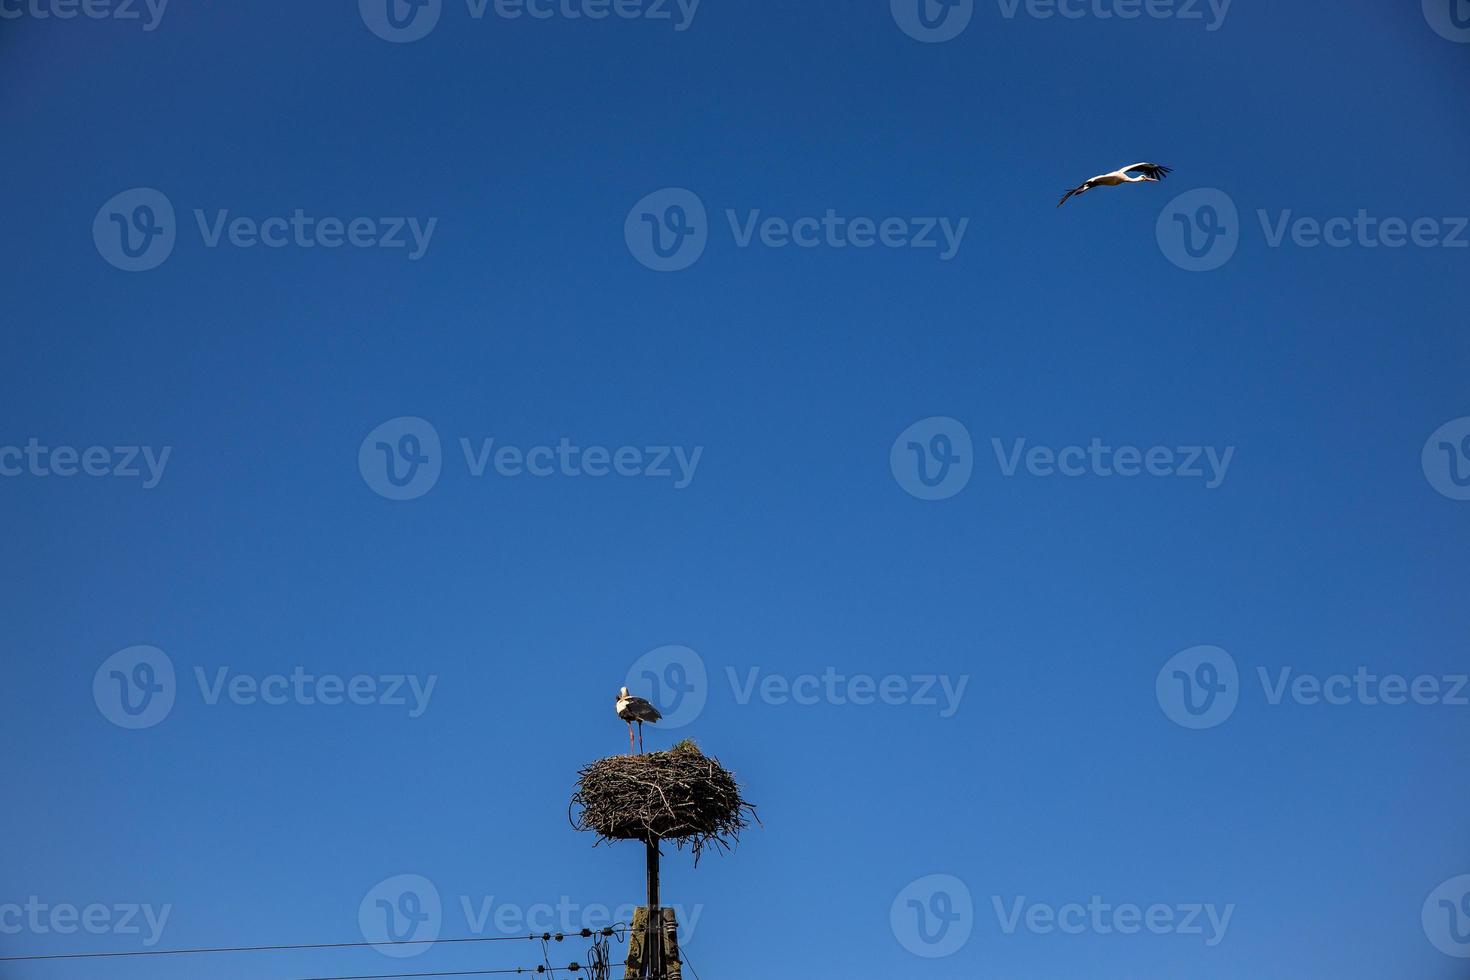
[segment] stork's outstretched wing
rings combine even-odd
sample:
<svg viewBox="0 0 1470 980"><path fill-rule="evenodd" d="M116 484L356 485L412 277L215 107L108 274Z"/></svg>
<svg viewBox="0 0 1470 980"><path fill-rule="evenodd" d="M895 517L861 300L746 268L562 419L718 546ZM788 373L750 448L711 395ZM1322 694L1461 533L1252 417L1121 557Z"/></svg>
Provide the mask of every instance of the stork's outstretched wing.
<svg viewBox="0 0 1470 980"><path fill-rule="evenodd" d="M1123 171L1129 173L1136 171L1153 180L1162 180L1173 171L1171 167L1149 162L1140 162L1124 168Z"/></svg>
<svg viewBox="0 0 1470 980"><path fill-rule="evenodd" d="M1059 208L1068 201L1071 197L1081 193L1089 187L1090 181L1075 188L1067 190L1064 196L1057 206Z"/></svg>

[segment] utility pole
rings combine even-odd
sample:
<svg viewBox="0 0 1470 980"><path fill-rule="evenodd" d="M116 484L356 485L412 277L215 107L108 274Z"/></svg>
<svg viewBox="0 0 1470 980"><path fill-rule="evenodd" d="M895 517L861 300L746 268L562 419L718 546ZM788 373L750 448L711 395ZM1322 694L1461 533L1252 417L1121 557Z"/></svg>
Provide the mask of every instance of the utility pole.
<svg viewBox="0 0 1470 980"><path fill-rule="evenodd" d="M636 910L629 937L629 953L623 980L681 980L681 964L679 959L675 910L661 908L659 882L660 858L659 839L650 835L646 840L647 905Z"/></svg>
<svg viewBox="0 0 1470 980"><path fill-rule="evenodd" d="M649 978L662 978L662 956L661 927L662 915L660 909L659 887L660 855L658 838L650 835L646 841L647 895L647 923L648 937L645 976Z"/></svg>

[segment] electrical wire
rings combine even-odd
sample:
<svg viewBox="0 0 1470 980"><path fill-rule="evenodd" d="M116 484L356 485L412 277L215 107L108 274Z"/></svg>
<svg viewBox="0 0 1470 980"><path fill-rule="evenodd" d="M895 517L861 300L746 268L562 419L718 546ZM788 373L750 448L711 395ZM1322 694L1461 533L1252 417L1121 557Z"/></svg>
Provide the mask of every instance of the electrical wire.
<svg viewBox="0 0 1470 980"><path fill-rule="evenodd" d="M699 974L693 965L689 960L687 954L687 949L681 946L680 951L681 965L687 967L692 974L695 980L700 980Z"/></svg>
<svg viewBox="0 0 1470 980"><path fill-rule="evenodd" d="M409 973L305 978L303 980L412 980L416 978L453 977L526 974L546 974L546 967L512 968L450 972ZM576 973L584 969L580 964L573 964L555 969ZM672 975L663 975L652 980L676 980Z"/></svg>
<svg viewBox="0 0 1470 980"><path fill-rule="evenodd" d="M587 952L587 967L590 980L610 980L611 966L609 951L610 942L607 936L597 936L592 938L592 943Z"/></svg>
<svg viewBox="0 0 1470 980"><path fill-rule="evenodd" d="M543 966L528 968L524 967L465 971L407 973L304 978L306 980L403 980L407 978L454 977L520 974L546 974L547 968ZM581 968L579 964L574 963L561 969L574 973L578 972Z"/></svg>
<svg viewBox="0 0 1470 980"><path fill-rule="evenodd" d="M522 935L421 940L280 945L187 948L164 950L149 950L10 956L0 957L0 962L28 962L54 960L166 956L229 953L295 951L445 944L483 943L502 941L563 941L570 936L590 937L594 935L615 935L625 924L618 923L595 930L585 928L569 934L560 932Z"/></svg>

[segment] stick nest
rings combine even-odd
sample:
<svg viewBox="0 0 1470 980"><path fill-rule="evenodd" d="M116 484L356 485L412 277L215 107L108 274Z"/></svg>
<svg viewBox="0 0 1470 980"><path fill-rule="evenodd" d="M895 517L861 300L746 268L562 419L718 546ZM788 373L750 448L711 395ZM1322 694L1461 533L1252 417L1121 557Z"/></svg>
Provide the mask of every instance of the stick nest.
<svg viewBox="0 0 1470 980"><path fill-rule="evenodd" d="M599 844L606 840L673 840L679 848L690 845L697 863L704 848L711 845L723 851L733 847L752 818L759 823L754 806L743 799L734 776L715 759L702 754L692 741L684 740L670 751L600 759L579 771L578 787L572 798L569 816L575 829L596 832Z"/></svg>

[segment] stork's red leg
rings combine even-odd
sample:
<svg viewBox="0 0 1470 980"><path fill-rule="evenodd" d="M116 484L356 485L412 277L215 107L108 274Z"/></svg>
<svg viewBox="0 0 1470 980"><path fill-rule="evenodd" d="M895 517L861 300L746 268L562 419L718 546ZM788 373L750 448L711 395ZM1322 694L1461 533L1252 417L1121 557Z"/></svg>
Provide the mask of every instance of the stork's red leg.
<svg viewBox="0 0 1470 980"><path fill-rule="evenodd" d="M632 722L628 722L630 745L630 755L634 755L634 735Z"/></svg>
<svg viewBox="0 0 1470 980"><path fill-rule="evenodd" d="M642 721L639 719L638 726L638 750L640 754L644 754L644 750L642 734Z"/></svg>

